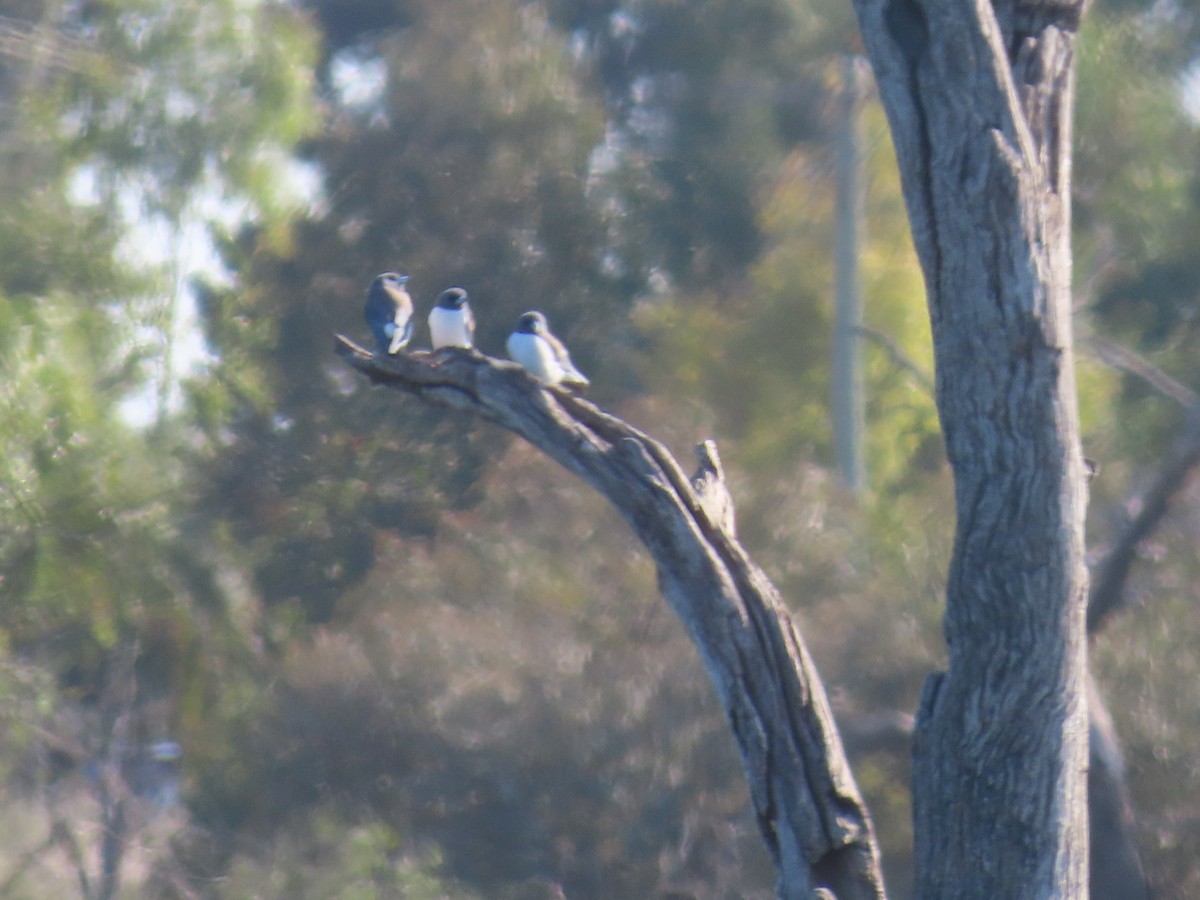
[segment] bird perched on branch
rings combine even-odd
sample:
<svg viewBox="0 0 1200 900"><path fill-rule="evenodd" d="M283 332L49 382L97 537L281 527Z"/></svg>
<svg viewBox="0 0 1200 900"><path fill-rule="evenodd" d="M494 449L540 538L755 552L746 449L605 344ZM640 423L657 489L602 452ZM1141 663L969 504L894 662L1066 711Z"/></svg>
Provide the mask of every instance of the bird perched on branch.
<svg viewBox="0 0 1200 900"><path fill-rule="evenodd" d="M461 288L453 287L442 292L439 296L436 304L429 314L428 320L433 348L451 347L472 348L475 329L475 322L468 300L467 292Z"/></svg>
<svg viewBox="0 0 1200 900"><path fill-rule="evenodd" d="M549 385L565 384L581 388L587 387L590 383L589 379L577 370L571 361L566 347L549 330L546 318L540 311L529 311L519 317L516 328L507 341L508 355L535 377Z"/></svg>
<svg viewBox="0 0 1200 900"><path fill-rule="evenodd" d="M364 311L365 319L375 338L379 352L394 355L411 341L413 326L413 302L406 289L407 275L389 272L380 275L373 281L368 291Z"/></svg>

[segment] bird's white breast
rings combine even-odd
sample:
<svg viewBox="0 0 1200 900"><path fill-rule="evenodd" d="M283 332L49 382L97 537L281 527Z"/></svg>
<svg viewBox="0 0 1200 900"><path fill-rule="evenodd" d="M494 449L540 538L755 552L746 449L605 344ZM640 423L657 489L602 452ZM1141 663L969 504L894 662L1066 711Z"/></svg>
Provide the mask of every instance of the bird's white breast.
<svg viewBox="0 0 1200 900"><path fill-rule="evenodd" d="M535 377L544 382L551 385L559 384L565 375L563 369L559 364L552 349L548 343L537 335L520 332L515 332L508 337L507 349L510 356Z"/></svg>
<svg viewBox="0 0 1200 900"><path fill-rule="evenodd" d="M434 307L429 316L429 324L432 344L435 349L448 346L470 348L473 344L473 337L467 326L466 317L461 310Z"/></svg>

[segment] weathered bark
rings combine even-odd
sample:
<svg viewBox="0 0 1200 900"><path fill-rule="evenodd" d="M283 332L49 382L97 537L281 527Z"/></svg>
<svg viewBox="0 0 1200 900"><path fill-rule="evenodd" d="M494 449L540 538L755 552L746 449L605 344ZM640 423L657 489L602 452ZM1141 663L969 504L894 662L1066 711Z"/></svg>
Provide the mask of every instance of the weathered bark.
<svg viewBox="0 0 1200 900"><path fill-rule="evenodd" d="M762 837L778 869L777 894L782 898L810 898L827 889L843 900L884 896L873 828L846 762L822 686L805 647L774 586L735 540L732 503L711 441L698 447L699 469L690 480L663 446L616 417L565 391L541 386L517 366L465 351L413 352L384 360L339 337L336 349L347 362L377 383L411 393L435 405L473 412L519 435L600 491L628 522L655 560L664 597L686 626L712 678L739 747Z"/></svg>
<svg viewBox="0 0 1200 900"><path fill-rule="evenodd" d="M1087 493L1078 437L1070 315L1069 191L1074 32L1083 6L1078 0L972 0L854 0L894 139L907 209L925 279L934 340L937 402L956 486L957 522L944 625L948 648L947 672L929 678L919 710L914 751L914 822L918 897L995 898L1084 897L1087 889L1084 509Z"/></svg>

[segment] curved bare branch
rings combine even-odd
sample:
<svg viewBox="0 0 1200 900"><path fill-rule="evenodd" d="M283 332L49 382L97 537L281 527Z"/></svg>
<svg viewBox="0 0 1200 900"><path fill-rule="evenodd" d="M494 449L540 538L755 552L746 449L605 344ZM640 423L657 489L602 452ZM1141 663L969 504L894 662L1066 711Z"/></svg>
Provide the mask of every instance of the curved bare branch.
<svg viewBox="0 0 1200 900"><path fill-rule="evenodd" d="M835 895L840 898L882 898L883 885L874 830L846 761L823 688L807 650L775 587L738 543L733 532L733 512L714 445L707 442L698 447L700 470L690 479L663 445L583 398L538 383L517 366L470 351L448 349L380 358L339 336L335 349L345 361L376 383L415 395L435 405L474 413L517 434L596 488L612 503L649 550L658 567L660 590L689 632L714 683L737 741L761 833L778 870L777 895L785 899Z"/></svg>

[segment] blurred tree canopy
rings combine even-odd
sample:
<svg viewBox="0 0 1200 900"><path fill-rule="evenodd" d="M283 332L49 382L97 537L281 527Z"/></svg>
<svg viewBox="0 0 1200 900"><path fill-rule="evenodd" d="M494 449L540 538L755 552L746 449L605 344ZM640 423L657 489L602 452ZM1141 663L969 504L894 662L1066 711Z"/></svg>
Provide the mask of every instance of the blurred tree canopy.
<svg viewBox="0 0 1200 900"><path fill-rule="evenodd" d="M796 610L843 720L913 709L923 676L941 653L939 622L952 503L931 396L928 327L883 114L868 107L866 287L868 450L874 493L858 504L836 482L826 406L832 313L832 102L836 56L858 49L850 5L822 0L437 0L172 0L0 1L0 323L0 442L0 675L6 820L23 839L0 857L0 882L19 896L70 896L79 882L58 822L82 836L104 808L96 760L128 760L151 741L179 742L180 803L150 802L125 885L145 896L771 896L771 873L749 814L735 751L686 637L657 597L652 568L599 500L494 429L363 388L328 352L332 332L360 334L362 293L379 271L405 270L422 318L439 291L455 283L470 291L483 350L497 356L518 313L540 307L595 383L595 398L679 448L709 434L719 440L739 506L740 533ZM1097 2L1082 39L1076 170L1077 289L1081 331L1121 343L1193 392L1198 390L1200 134L1184 111L1182 85L1200 57L1200 24L1180 3ZM1131 590L1136 604L1095 641L1094 664L1125 744L1147 872L1162 895L1200 892L1194 743L1200 703L1177 686L1199 666L1196 487L1145 550ZM1098 555L1118 533L1187 418L1179 404L1097 356L1080 363L1085 450L1101 463L1088 527ZM883 841L893 894L905 897L909 867L906 745L849 747ZM194 299L209 361L176 403L181 312ZM199 224L220 261L184 284L179 251ZM148 386L158 397L151 427L133 426L126 411Z"/></svg>

